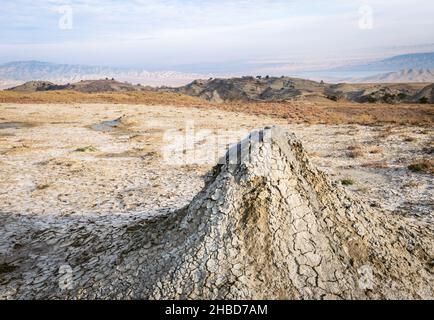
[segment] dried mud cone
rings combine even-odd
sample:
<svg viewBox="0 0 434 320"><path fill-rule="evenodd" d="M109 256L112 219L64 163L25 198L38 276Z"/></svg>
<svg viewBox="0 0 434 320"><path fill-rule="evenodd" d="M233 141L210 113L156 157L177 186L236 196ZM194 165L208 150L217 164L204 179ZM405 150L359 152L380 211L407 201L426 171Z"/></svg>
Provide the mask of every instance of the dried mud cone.
<svg viewBox="0 0 434 320"><path fill-rule="evenodd" d="M339 187L331 183L324 174L315 169L309 162L300 142L292 135L276 126L254 134L228 152L226 164L218 165L203 190L191 203L189 207L145 230L154 238L149 240L151 247L147 253L149 263L143 266L147 281L142 298L209 299L299 299L342 298L346 299L383 298L432 298L433 279L427 261L420 260L408 252L405 238L397 237L398 222L394 225L370 210Z"/></svg>
<svg viewBox="0 0 434 320"><path fill-rule="evenodd" d="M372 210L342 188L332 182L309 162L300 142L294 136L278 126L251 133L248 138L229 150L225 158L209 174L205 187L192 201L188 207L173 213L120 227L108 234L106 228L92 230L93 241L86 240L86 260L80 245L73 251L64 249L80 229L75 225L66 232L69 236L49 247L33 262L26 259L27 267L15 272L28 272L35 264L39 269L35 273L50 275L44 282L18 287L19 282L10 282L9 286L18 290L3 296L14 298L57 298L80 299L84 298L143 299L398 299L433 299L432 251L427 251L432 233L420 238L403 227L401 220ZM58 263L66 263L72 266L75 285L67 289L59 287Z"/></svg>

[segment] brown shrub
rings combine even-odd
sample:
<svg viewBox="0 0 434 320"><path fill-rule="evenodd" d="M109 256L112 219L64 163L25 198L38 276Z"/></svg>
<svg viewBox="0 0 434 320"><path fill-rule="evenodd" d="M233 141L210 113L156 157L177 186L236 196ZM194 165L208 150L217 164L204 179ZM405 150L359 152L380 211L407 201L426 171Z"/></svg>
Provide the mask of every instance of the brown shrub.
<svg viewBox="0 0 434 320"><path fill-rule="evenodd" d="M434 174L434 160L432 159L419 159L421 160L416 160L411 163L407 168L413 172L420 173L429 173Z"/></svg>
<svg viewBox="0 0 434 320"><path fill-rule="evenodd" d="M384 149L378 146L374 146L370 148L369 151L370 154L378 154L383 153L384 150L382 150Z"/></svg>
<svg viewBox="0 0 434 320"><path fill-rule="evenodd" d="M381 169L385 169L389 168L388 162L384 160L382 161L370 162L364 163L363 162L362 167L368 168Z"/></svg>
<svg viewBox="0 0 434 320"><path fill-rule="evenodd" d="M363 156L364 154L363 146L361 145L351 145L348 147L349 153L348 151L348 156L351 158L359 158Z"/></svg>

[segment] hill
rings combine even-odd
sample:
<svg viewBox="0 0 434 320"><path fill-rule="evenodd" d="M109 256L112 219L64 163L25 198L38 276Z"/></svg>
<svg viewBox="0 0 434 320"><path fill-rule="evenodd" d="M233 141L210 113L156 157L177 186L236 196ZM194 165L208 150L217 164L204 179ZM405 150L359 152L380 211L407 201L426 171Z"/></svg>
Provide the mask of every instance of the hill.
<svg viewBox="0 0 434 320"><path fill-rule="evenodd" d="M418 103L420 92L428 86L428 83L380 84L330 84L301 79L285 77L268 77L262 78L244 77L242 78L197 80L183 87L177 88L167 88L163 90L186 94L192 96L199 97L214 102L241 101L260 101L271 102L294 101L319 101L330 100L334 101L343 100L362 103Z"/></svg>
<svg viewBox="0 0 434 320"><path fill-rule="evenodd" d="M124 83L117 81L113 79L104 79L100 80L92 80L80 81L76 83L71 84L59 85L46 81L31 81L15 87L7 89L8 91L25 92L51 91L56 90L69 90L86 93L113 92L126 92L152 90L152 88L139 85L133 85L129 83Z"/></svg>
<svg viewBox="0 0 434 320"><path fill-rule="evenodd" d="M169 90L203 98L207 100L215 102L232 101L277 101L307 99L323 98L324 85L313 81L286 77L275 78L277 77L241 77L243 78L220 79L196 80L189 84L183 87Z"/></svg>

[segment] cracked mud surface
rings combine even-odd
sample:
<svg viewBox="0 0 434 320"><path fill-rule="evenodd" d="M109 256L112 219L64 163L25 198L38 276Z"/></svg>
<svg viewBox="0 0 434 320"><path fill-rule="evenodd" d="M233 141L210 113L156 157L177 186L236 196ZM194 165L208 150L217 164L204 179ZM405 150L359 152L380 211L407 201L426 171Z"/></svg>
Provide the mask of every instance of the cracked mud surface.
<svg viewBox="0 0 434 320"><path fill-rule="evenodd" d="M417 298L432 298L433 228L432 222L433 204L432 174L411 172L406 168L414 158L432 157L433 129L419 127L380 127L308 125L289 125L282 120L219 111L158 106L87 105L1 105L1 122L27 124L18 126L5 126L0 133L0 298L132 298L197 297L352 298L410 297ZM300 138L313 163L328 173L337 184L343 179L353 179L354 185L347 187L381 216L393 221L389 231L383 231L387 244L374 251L380 254L384 249L404 256L390 273L404 281L395 281L384 276L383 263L372 263L376 290L369 292L361 291L354 286L355 273L367 262L366 251L347 245L349 253L327 256L335 261L350 263L349 257L358 257L350 267L334 269L335 278L328 278L330 271L318 270L318 258L309 251L270 239L293 239L297 233L289 230L279 231L280 225L288 223L323 230L327 226L312 224L312 212L296 223L289 217L264 218L265 213L248 214L250 199L239 199L243 209L239 213L254 221L222 221L218 223L242 223L250 227L238 235L245 251L251 256L255 249L250 245L258 228L273 227L273 235L263 231L264 238L255 239L262 251L271 252L274 258L267 262L260 254L254 270L243 265L249 260L241 259L240 264L219 264L240 248L236 244L221 251L212 247L220 235L218 230L211 230L205 234L213 240L203 250L211 248L213 258L202 259L188 250L182 250L183 263L173 263L171 256L161 256L154 244L169 248L174 256L179 257L183 241L192 235L183 230L183 237L170 238L149 230L161 230L188 217L188 211L180 211L204 186L204 176L215 163L169 165L162 160L163 135L169 128L184 134L188 130L192 119L196 130L206 129L224 131L227 144L237 141L253 129L270 124L283 124ZM120 118L124 120L113 130L95 130L92 125ZM273 274L282 269L297 270L298 276L287 272L285 285L274 280ZM288 250L305 253L293 262L285 261ZM198 138L194 145L206 154L211 147ZM189 287L173 284L186 277L192 277ZM203 239L194 239L191 247L200 250ZM356 157L349 156L355 146L363 152ZM65 278L72 288L62 289L61 283ZM316 232L323 237L333 237L334 233ZM217 273L227 276L219 279L208 275ZM379 290L386 282L393 290ZM223 142L218 153L223 154L227 146ZM161 270L158 276L153 276L153 267ZM306 246L306 240L299 240L297 245ZM355 237L361 237L356 229L351 230ZM307 253L308 263L300 263ZM201 227L193 223L188 230ZM258 209L262 206L261 200L256 200ZM402 266L406 258L410 266ZM198 270L196 275L190 273L191 269ZM222 229L232 230L225 224ZM318 247L327 251L320 242Z"/></svg>

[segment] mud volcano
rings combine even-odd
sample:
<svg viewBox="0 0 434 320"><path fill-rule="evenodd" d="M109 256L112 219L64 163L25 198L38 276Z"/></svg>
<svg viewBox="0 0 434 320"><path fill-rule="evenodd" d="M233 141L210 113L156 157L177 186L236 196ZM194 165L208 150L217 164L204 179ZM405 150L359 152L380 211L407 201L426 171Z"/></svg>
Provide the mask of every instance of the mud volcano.
<svg viewBox="0 0 434 320"><path fill-rule="evenodd" d="M86 251L92 260L83 259L80 249L65 254L64 244L56 244L45 255L44 261L39 260L39 265L50 266L49 261L64 261L73 267L75 286L61 291L57 285L58 277L48 278L46 285L21 287L21 297L54 298L183 299L359 299L404 298L428 299L433 297L433 280L430 254L419 248L417 236L406 229L397 217L373 211L330 180L310 163L299 140L282 128L272 127L252 134L231 149L209 175L204 189L194 198L189 206L173 213L139 222L132 222L120 237L102 238L88 242ZM48 266L45 273L58 274L58 263L53 263L50 271Z"/></svg>
<svg viewBox="0 0 434 320"><path fill-rule="evenodd" d="M149 226L145 232L154 237L149 238L149 260L154 262L144 266L149 276L144 298L206 298L259 299L380 298L411 298L432 297L432 275L426 262L419 260L408 252L406 243L401 243L395 233L398 226L390 223L367 208L363 204L329 181L326 176L310 164L300 142L292 135L280 128L274 127L252 134L229 151L223 163L215 167L204 189L192 202L189 207L166 219Z"/></svg>

